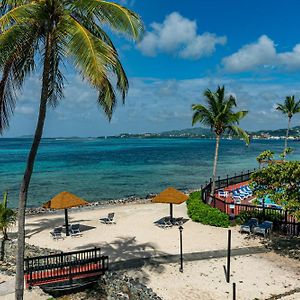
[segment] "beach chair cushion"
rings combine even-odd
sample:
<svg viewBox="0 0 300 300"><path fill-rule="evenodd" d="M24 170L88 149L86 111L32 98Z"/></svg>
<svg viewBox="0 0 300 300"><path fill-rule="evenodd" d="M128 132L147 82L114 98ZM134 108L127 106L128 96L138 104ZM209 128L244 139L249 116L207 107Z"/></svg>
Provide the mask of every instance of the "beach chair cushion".
<svg viewBox="0 0 300 300"><path fill-rule="evenodd" d="M252 218L245 223L240 226L240 232L246 232L251 233L254 227L257 226L258 226L258 219L256 218Z"/></svg>
<svg viewBox="0 0 300 300"><path fill-rule="evenodd" d="M273 222L269 221L264 221L264 222L260 224L257 226L253 227L253 233L257 234L261 234L265 236L264 237L269 234L272 230L273 226Z"/></svg>
<svg viewBox="0 0 300 300"><path fill-rule="evenodd" d="M71 224L70 227L70 233L71 237L80 236L82 236L82 233L80 231L80 224Z"/></svg>
<svg viewBox="0 0 300 300"><path fill-rule="evenodd" d="M56 227L52 230L54 231L50 231L50 235L52 236L54 240L63 239L62 232L62 227Z"/></svg>
<svg viewBox="0 0 300 300"><path fill-rule="evenodd" d="M108 216L100 219L103 223L108 224L116 224L115 219L114 220L115 213L108 213Z"/></svg>

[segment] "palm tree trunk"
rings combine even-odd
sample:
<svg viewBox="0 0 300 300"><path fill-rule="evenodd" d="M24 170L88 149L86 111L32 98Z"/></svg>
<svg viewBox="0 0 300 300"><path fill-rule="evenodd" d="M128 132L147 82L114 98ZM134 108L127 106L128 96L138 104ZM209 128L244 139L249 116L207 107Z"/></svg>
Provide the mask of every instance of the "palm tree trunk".
<svg viewBox="0 0 300 300"><path fill-rule="evenodd" d="M217 168L218 155L219 151L220 135L216 135L216 140L215 155L213 168L212 181L211 192L211 196L213 196L214 195L215 187L216 174ZM208 203L209 204L211 203L212 199L210 196Z"/></svg>
<svg viewBox="0 0 300 300"><path fill-rule="evenodd" d="M284 160L286 156L286 150L288 146L288 140L290 128L291 121L291 117L288 117L288 125L286 133L285 144L283 155Z"/></svg>
<svg viewBox="0 0 300 300"><path fill-rule="evenodd" d="M25 240L25 211L29 186L36 156L42 135L46 116L47 101L48 97L49 79L50 64L51 46L51 39L49 33L46 38L45 48L44 65L42 83L42 87L39 112L37 124L33 141L28 157L25 171L23 179L21 184L19 196L18 225L18 241L16 263L16 272L15 295L15 300L23 300L24 284L24 262Z"/></svg>

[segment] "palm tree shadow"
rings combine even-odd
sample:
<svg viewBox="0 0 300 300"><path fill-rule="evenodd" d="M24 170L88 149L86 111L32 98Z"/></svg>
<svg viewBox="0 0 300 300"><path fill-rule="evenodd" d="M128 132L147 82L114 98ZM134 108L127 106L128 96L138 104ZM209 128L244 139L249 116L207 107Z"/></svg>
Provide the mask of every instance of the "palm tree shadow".
<svg viewBox="0 0 300 300"><path fill-rule="evenodd" d="M129 271L129 273L134 273L134 277L139 280L146 284L149 280L149 276L148 272L160 273L164 272L165 268L162 264L152 261L153 257L161 255L167 255L167 253L160 251L156 248L155 244L151 243L137 243L136 237L119 237L111 243L92 243L83 245L75 248L79 250L87 248L96 247L100 247L103 255L109 255L110 266L110 270L115 271Z"/></svg>

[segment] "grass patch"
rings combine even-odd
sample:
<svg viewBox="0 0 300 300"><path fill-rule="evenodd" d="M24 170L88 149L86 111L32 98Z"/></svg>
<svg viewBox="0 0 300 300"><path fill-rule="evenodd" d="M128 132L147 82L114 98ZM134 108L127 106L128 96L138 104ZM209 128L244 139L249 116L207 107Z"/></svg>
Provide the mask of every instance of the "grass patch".
<svg viewBox="0 0 300 300"><path fill-rule="evenodd" d="M207 225L226 228L230 226L229 216L218 209L217 208L213 208L210 206L204 203L203 202L201 198L201 192L194 192L189 195L189 198L186 203L187 203L187 211L188 215L194 222L198 222Z"/></svg>

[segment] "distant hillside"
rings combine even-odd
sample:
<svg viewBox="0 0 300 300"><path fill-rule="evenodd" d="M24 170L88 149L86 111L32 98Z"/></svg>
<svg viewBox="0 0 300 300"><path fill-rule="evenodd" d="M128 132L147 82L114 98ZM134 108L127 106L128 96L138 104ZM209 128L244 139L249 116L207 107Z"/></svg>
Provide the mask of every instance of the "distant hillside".
<svg viewBox="0 0 300 300"><path fill-rule="evenodd" d="M262 130L254 132L251 132L252 135L259 135L257 136L266 135L275 136L284 137L286 134L286 128L282 129L268 130ZM289 136L298 137L300 136L300 126L294 126L296 127L291 128L289 132Z"/></svg>

